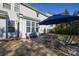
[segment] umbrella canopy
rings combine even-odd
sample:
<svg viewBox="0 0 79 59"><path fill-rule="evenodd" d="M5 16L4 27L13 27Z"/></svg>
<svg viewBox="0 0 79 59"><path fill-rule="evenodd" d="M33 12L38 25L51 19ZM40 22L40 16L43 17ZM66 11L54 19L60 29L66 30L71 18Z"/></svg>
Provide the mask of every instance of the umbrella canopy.
<svg viewBox="0 0 79 59"><path fill-rule="evenodd" d="M40 22L39 21L39 25L47 25L56 24L68 22L76 20L79 20L79 16L75 16L65 15L67 16L63 15L54 15L56 16L51 16L44 20Z"/></svg>

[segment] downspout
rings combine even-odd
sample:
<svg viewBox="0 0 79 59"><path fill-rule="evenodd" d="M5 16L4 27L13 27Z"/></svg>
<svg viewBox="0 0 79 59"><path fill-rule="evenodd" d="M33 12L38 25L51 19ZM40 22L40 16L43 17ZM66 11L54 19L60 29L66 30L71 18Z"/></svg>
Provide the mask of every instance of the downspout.
<svg viewBox="0 0 79 59"><path fill-rule="evenodd" d="M6 16L6 38L8 38L8 20L9 20L8 16Z"/></svg>

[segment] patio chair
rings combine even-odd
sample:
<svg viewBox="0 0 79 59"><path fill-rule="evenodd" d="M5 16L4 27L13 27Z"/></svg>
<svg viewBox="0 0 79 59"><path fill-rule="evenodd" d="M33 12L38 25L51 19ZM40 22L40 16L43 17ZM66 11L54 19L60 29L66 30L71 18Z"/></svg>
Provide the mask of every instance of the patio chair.
<svg viewBox="0 0 79 59"><path fill-rule="evenodd" d="M36 33L37 32L33 32L29 35L31 39L32 38L37 38L38 37Z"/></svg>

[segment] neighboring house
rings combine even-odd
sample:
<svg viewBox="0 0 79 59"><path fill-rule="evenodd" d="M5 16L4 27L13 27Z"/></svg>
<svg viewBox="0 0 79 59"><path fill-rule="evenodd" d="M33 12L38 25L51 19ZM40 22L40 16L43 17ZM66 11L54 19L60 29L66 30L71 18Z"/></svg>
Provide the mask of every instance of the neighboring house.
<svg viewBox="0 0 79 59"><path fill-rule="evenodd" d="M44 29L45 30L47 30L45 32L47 32L49 28L50 30L51 26L39 25L38 23L43 20L49 17L51 15L47 14L46 14L40 11L33 7L29 4L25 3L0 3L0 32L1 32L0 35L1 36L3 36L3 38L16 37L17 35L17 37L26 38L26 34L28 37L30 33L35 32L39 35L40 33L44 33ZM1 31L2 30L3 28L3 31ZM2 37L0 37L1 38L2 40ZM1 34L2 33L4 34Z"/></svg>

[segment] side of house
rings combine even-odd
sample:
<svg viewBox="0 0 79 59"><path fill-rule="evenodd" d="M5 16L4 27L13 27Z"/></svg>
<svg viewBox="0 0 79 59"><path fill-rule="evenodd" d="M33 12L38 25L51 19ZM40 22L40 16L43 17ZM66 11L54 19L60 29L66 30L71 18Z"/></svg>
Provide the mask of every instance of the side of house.
<svg viewBox="0 0 79 59"><path fill-rule="evenodd" d="M25 3L0 3L0 29L4 29L5 35L3 33L3 37L7 38L11 37L15 37L18 36L16 37L26 38L26 34L28 37L30 33L35 32L39 35L41 33L47 32L47 31L50 27L49 25L48 27L44 25L39 25L38 23L43 20L47 18L48 17L50 16L40 11L33 7L29 4ZM0 30L0 31L2 34L3 32ZM5 26L2 26L3 25Z"/></svg>
<svg viewBox="0 0 79 59"><path fill-rule="evenodd" d="M14 7L16 6L14 4L11 4L11 3L0 3L0 26L1 28L0 29L2 29L3 28L3 32L0 30L1 33L1 36L0 36L2 40L2 37L4 37L4 39L7 38L11 37L11 35L15 34L16 35L17 34L17 26L16 25L17 25L17 22L16 22L18 20L17 14L16 15L15 8ZM4 17L2 20L2 17ZM2 26L2 25L4 25ZM4 16L5 16L5 17ZM3 20L4 20L4 21Z"/></svg>

